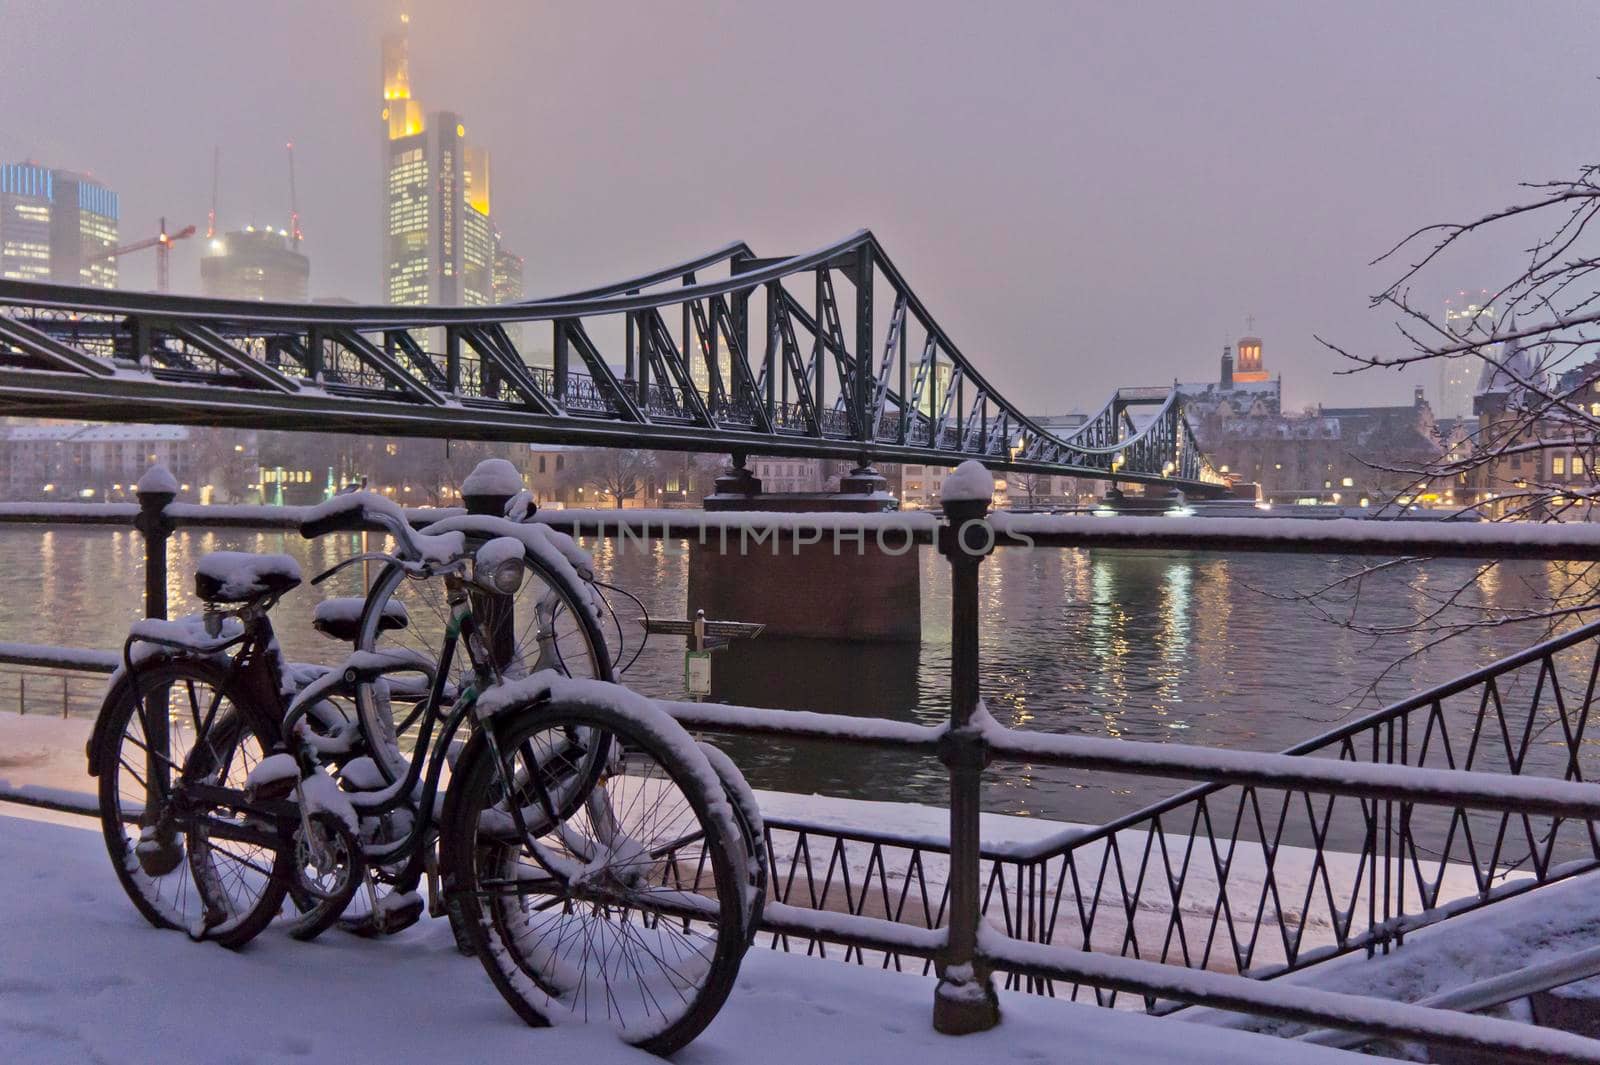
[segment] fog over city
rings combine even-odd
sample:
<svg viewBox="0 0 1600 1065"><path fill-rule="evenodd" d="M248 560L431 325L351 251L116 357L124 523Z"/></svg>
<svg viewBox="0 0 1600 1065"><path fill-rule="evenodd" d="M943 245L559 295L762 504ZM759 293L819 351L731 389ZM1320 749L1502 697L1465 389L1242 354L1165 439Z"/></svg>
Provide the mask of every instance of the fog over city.
<svg viewBox="0 0 1600 1065"><path fill-rule="evenodd" d="M409 0L413 92L427 108L455 110L491 154L496 224L526 261L528 296L560 292L669 262L742 237L766 256L803 251L865 226L874 229L951 333L1004 390L1042 411L1095 407L1114 386L1213 377L1219 351L1254 319L1270 372L1283 374L1285 409L1313 402L1403 402L1427 374L1340 376L1313 333L1368 352L1394 347L1386 320L1365 304L1394 274L1366 263L1418 224L1473 215L1516 198L1516 182L1568 175L1595 147L1594 7L1580 3L1141 4L1128 11L1091 3L570 4ZM0 1L1 159L90 171L121 194L123 241L207 220L213 146L221 149L220 223L288 224L286 141L294 141L312 296L380 301L380 38L402 15L396 0L251 4ZM1455 285L1492 287L1520 266L1515 243L1451 262ZM198 242L173 253L173 290L198 292ZM153 287L153 261L137 256L122 263L123 288Z"/></svg>

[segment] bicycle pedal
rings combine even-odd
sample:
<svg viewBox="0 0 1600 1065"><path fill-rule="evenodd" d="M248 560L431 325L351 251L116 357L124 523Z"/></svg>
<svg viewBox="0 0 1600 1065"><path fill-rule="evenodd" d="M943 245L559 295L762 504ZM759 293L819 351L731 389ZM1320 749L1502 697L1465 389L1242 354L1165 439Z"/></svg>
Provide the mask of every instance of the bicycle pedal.
<svg viewBox="0 0 1600 1065"><path fill-rule="evenodd" d="M365 938L374 938L396 934L416 924L421 918L425 904L421 896L413 891L401 896L391 896L385 899L378 910L355 920L340 920L340 926L345 932Z"/></svg>
<svg viewBox="0 0 1600 1065"><path fill-rule="evenodd" d="M281 752L264 758L250 772L246 780L244 790L248 800L254 802L281 800L293 794L300 781L301 775L300 765L293 755Z"/></svg>
<svg viewBox="0 0 1600 1065"><path fill-rule="evenodd" d="M247 784L245 791L246 799L251 802L270 802L289 799L294 793L298 782L298 778L283 780L274 780L259 785Z"/></svg>
<svg viewBox="0 0 1600 1065"><path fill-rule="evenodd" d="M425 908L424 900L419 894L411 893L407 899L393 908L385 911L383 934L392 935L412 926L420 920Z"/></svg>
<svg viewBox="0 0 1600 1065"><path fill-rule="evenodd" d="M138 863L145 875L152 877L161 877L173 872L183 860L184 853L182 845L174 839L153 837L141 838L134 848Z"/></svg>

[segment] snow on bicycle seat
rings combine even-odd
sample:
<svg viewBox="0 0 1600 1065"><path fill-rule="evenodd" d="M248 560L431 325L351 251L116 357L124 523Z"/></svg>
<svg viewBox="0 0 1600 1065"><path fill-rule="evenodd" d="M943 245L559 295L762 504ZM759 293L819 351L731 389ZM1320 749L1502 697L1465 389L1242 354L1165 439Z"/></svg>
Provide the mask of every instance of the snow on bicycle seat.
<svg viewBox="0 0 1600 1065"><path fill-rule="evenodd" d="M325 600L317 605L313 613L313 627L319 632L339 642L353 643L358 636L359 624L366 600L361 597L338 597ZM391 598L385 601L379 624L379 632L399 630L409 625L409 617L404 604Z"/></svg>
<svg viewBox="0 0 1600 1065"><path fill-rule="evenodd" d="M280 595L301 584L301 571L294 558L281 554L260 554L245 552L219 551L206 554L195 568L195 591L197 598L208 603L241 603L271 595Z"/></svg>

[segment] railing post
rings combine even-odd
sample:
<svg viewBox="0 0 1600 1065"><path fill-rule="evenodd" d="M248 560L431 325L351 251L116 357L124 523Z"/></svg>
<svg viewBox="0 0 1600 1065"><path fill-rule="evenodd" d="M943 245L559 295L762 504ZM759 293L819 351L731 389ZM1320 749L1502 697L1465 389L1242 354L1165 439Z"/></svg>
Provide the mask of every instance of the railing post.
<svg viewBox="0 0 1600 1065"><path fill-rule="evenodd" d="M134 524L145 540L145 617L166 619L168 611L167 583L167 548L173 525L165 513L166 507L174 501L178 488L176 480L164 466L156 465L149 468L136 484L136 493L141 510Z"/></svg>
<svg viewBox="0 0 1600 1065"><path fill-rule="evenodd" d="M505 459L491 458L480 462L461 484L463 502L470 516L504 517L511 501L521 489L522 479L515 466ZM489 639L490 651L498 665L503 667L511 662L516 651L515 596L494 596L498 606L491 612L495 622Z"/></svg>
<svg viewBox="0 0 1600 1065"><path fill-rule="evenodd" d="M160 464L150 467L135 485L141 510L134 523L145 542L145 617L165 620L168 615L168 542L174 526L165 509L175 500L179 484L170 471ZM162 815L162 803L169 790L169 767L171 763L168 692L164 688L151 691L145 699L143 727L146 745L146 792L141 825L148 828L160 823ZM182 849L170 832L141 846L137 857L146 875L159 876L171 871L182 859Z"/></svg>
<svg viewBox="0 0 1600 1065"><path fill-rule="evenodd" d="M993 531L986 519L989 499L946 498L942 506L947 523L939 529L938 547L951 566L951 725L940 753L950 775L950 846L948 943L937 965L939 976L933 1019L935 1029L945 1034L963 1034L990 1029L999 1022L998 1002L991 975L977 954L977 936L981 920L979 799L982 772L988 758L981 732L972 726L972 718L979 705L979 629L978 570L994 545Z"/></svg>

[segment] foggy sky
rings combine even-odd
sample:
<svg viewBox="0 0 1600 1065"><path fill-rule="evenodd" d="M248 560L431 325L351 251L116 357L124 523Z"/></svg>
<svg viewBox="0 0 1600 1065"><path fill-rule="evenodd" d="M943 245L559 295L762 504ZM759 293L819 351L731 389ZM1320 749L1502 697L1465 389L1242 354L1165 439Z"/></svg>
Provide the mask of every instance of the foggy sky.
<svg viewBox="0 0 1600 1065"><path fill-rule="evenodd" d="M1366 263L1414 225L1477 213L1515 199L1517 181L1564 176L1595 155L1597 7L1582 3L948 3L557 3L410 1L413 93L427 109L460 111L472 140L490 148L495 218L508 246L527 257L529 296L585 287L745 238L764 256L805 251L862 227L872 228L953 338L1008 395L1038 414L1097 407L1114 386L1212 378L1221 348L1254 314L1269 370L1284 373L1286 403L1406 401L1413 380L1393 374L1336 377L1313 332L1367 351L1392 350L1391 333L1365 300L1394 274ZM121 193L123 241L154 235L157 217L205 228L213 144L222 147L221 225L289 224L284 141L294 140L313 295L379 299L379 37L401 10L392 0L232 2L0 0L0 158L91 171ZM1515 270L1512 246L1461 258L1417 289L1427 306L1455 287L1495 286ZM174 252L174 289L197 291L199 241ZM147 255L122 263L123 287L151 288L154 262Z"/></svg>

